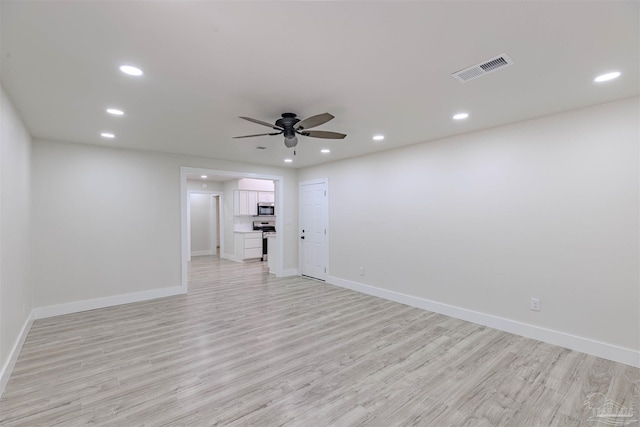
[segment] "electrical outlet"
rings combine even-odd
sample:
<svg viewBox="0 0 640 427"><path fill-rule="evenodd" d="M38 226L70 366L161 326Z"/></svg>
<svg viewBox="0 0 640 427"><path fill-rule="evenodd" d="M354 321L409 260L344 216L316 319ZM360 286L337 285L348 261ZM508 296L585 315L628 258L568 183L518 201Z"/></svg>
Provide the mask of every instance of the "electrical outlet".
<svg viewBox="0 0 640 427"><path fill-rule="evenodd" d="M26 312L26 306L27 305L23 304L22 307L23 314L27 313Z"/></svg>
<svg viewBox="0 0 640 427"><path fill-rule="evenodd" d="M364 267L360 267L360 276L364 276Z"/></svg>
<svg viewBox="0 0 640 427"><path fill-rule="evenodd" d="M530 309L533 311L540 311L541 309L541 300L538 298L531 298L530 303Z"/></svg>

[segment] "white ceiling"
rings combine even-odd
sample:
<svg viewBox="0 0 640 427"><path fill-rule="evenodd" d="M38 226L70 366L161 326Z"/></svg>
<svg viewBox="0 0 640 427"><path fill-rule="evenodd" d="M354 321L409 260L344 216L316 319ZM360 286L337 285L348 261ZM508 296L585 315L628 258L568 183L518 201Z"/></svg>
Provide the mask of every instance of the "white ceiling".
<svg viewBox="0 0 640 427"><path fill-rule="evenodd" d="M33 137L203 156L285 167L302 167L510 123L639 94L639 1L548 1L354 2L18 1L1 1L1 80ZM301 118L328 111L337 118L317 128L349 134L343 141L301 137L294 163L287 165L282 160L293 153L284 147L281 135L235 140L231 136L269 132L268 128L237 118L244 115L272 123L284 112L296 112ZM516 64L463 84L453 79L449 74L503 53L508 54ZM595 76L613 69L623 72L620 79L602 84L592 83ZM117 66L127 63L141 67L146 75L136 78L121 74ZM127 115L115 118L104 113L107 107L122 108ZM452 114L463 111L471 115L466 121L452 121ZM100 137L102 131L112 131L117 137L108 141ZM371 141L378 132L387 136L383 142ZM319 154L320 148L331 148L331 154Z"/></svg>

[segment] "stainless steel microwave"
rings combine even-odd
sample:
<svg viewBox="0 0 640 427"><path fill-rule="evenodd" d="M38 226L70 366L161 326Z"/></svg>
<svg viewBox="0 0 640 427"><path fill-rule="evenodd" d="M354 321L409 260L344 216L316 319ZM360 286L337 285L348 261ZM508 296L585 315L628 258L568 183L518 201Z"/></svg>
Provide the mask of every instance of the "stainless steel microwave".
<svg viewBox="0 0 640 427"><path fill-rule="evenodd" d="M275 214L275 210L274 203L258 203L257 208L257 215L260 216L274 216Z"/></svg>

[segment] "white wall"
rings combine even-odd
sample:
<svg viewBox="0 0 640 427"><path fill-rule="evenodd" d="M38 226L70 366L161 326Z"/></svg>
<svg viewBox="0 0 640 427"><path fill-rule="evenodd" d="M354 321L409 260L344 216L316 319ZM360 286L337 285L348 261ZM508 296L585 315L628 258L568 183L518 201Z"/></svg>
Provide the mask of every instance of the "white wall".
<svg viewBox="0 0 640 427"><path fill-rule="evenodd" d="M335 282L366 285L567 334L636 351L640 351L639 204L639 98L633 98L497 128L300 170L299 181L329 177L330 235L329 273ZM542 312L529 311L530 296L542 299ZM365 268L364 278L359 275L360 266Z"/></svg>
<svg viewBox="0 0 640 427"><path fill-rule="evenodd" d="M191 180L187 179L187 191L210 191L223 192L223 183L221 182Z"/></svg>
<svg viewBox="0 0 640 427"><path fill-rule="evenodd" d="M99 146L36 140L33 145L33 209L35 306L40 307L179 286L181 282L180 170L182 166L283 176L285 183L285 204L289 210L295 210L297 177L295 170L238 163L211 159L118 149ZM285 269L297 266L297 240L285 237ZM293 224L283 232L292 235L296 232Z"/></svg>
<svg viewBox="0 0 640 427"><path fill-rule="evenodd" d="M0 395L11 371L12 360L20 349L20 339L24 337L22 332L27 330L33 305L33 292L29 273L30 267L29 243L30 239L30 205L31 139L25 127L3 88L0 85Z"/></svg>

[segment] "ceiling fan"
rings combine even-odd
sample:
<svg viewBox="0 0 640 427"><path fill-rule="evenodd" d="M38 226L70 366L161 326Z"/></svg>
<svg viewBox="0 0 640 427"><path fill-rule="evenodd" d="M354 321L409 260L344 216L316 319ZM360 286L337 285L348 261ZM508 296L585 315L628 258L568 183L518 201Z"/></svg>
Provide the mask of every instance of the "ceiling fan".
<svg viewBox="0 0 640 427"><path fill-rule="evenodd" d="M271 135L284 135L284 143L287 148L295 148L298 142L297 135L329 139L342 139L346 137L346 134L336 132L315 130L307 130L321 125L333 119L335 117L328 113L324 113L312 116L303 120L298 119L296 114L292 113L283 113L281 118L277 120L274 124L248 117L239 117L245 120L265 126L269 127L277 131L277 132L238 136L233 138L244 138Z"/></svg>

